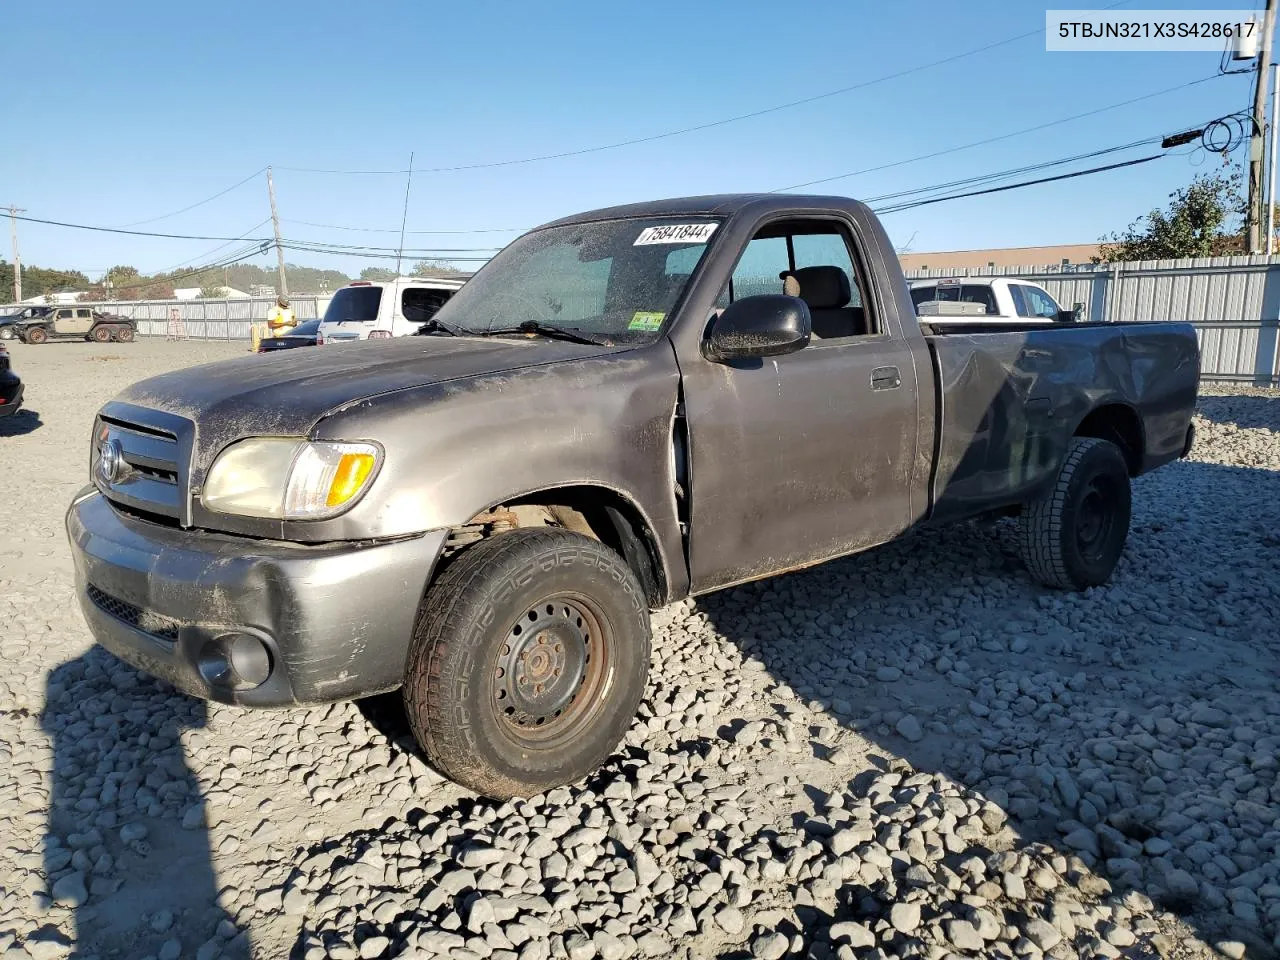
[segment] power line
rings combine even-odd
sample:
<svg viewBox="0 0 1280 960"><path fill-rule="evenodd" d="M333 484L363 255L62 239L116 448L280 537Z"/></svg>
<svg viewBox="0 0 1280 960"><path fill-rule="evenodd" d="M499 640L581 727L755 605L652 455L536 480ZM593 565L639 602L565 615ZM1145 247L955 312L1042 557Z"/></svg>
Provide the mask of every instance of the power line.
<svg viewBox="0 0 1280 960"><path fill-rule="evenodd" d="M223 268L265 253L269 248L269 241L261 241L230 256L182 273L169 275L154 275L151 279L139 281L135 283L111 287L112 291L139 289L160 284L172 285L176 281L205 274L209 271Z"/></svg>
<svg viewBox="0 0 1280 960"><path fill-rule="evenodd" d="M637 137L606 144L560 152L506 160L419 169L411 172L426 173L454 172L521 165L573 157L658 141L760 117L842 95L962 60L1027 38L1043 34L1046 29L1042 27L955 54L843 87L765 108L716 120L642 137ZM304 173L342 175L405 175L409 170L352 170L277 166L279 170ZM1112 9L1126 4L1130 0L1120 0L1100 9Z"/></svg>
<svg viewBox="0 0 1280 960"><path fill-rule="evenodd" d="M202 259L238 241L247 239L248 235L270 222L269 217L242 232L241 236L213 248L198 255L186 258L179 263L161 272L163 273L178 269L186 265Z"/></svg>
<svg viewBox="0 0 1280 960"><path fill-rule="evenodd" d="M1035 125L981 140L871 167L776 188L767 192L778 193L828 183L938 157L980 146L986 145L1095 115L1167 94L1216 79L1219 75L1209 76L1063 118Z"/></svg>
<svg viewBox="0 0 1280 960"><path fill-rule="evenodd" d="M883 201L959 187L991 182L1022 174L1132 149L1136 147L1159 142L1161 138L1157 136L1059 159L1032 164L1024 166L928 186L909 189L863 199L869 204Z"/></svg>
<svg viewBox="0 0 1280 960"><path fill-rule="evenodd" d="M21 216L16 216L17 220L72 229L155 238L190 240L223 241L232 242L246 239L243 235L236 237L177 234L134 230L83 224ZM484 252L497 251L498 247L484 248L407 248L404 252L414 254L438 254L460 252ZM357 251L366 250L395 252L395 247L331 244L323 244L331 247ZM291 241L287 238L281 238L285 243L311 243L311 241Z"/></svg>
<svg viewBox="0 0 1280 960"><path fill-rule="evenodd" d="M249 182L264 172L266 168L262 168L247 177L209 197L174 212L131 223L118 226L125 228L149 224L187 212L210 202Z"/></svg>
<svg viewBox="0 0 1280 960"><path fill-rule="evenodd" d="M1145 157L1059 175L974 191L915 201L883 208L876 208L874 212L881 214L893 213L913 208L952 200L1001 192L1052 182L1076 178L1122 168L1144 164L1167 156L1167 154L1156 154Z"/></svg>
<svg viewBox="0 0 1280 960"><path fill-rule="evenodd" d="M395 228L368 228L328 224L282 218L280 222L324 229L370 233L400 233ZM484 229L452 230L430 230L406 231L407 235L450 235L496 233L516 233L523 232L524 228L488 228Z"/></svg>

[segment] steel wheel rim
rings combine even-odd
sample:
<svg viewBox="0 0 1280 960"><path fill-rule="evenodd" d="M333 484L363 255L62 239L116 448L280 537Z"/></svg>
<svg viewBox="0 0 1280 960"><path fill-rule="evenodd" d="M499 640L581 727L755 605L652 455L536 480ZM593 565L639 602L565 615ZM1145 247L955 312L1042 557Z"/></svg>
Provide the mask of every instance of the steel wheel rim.
<svg viewBox="0 0 1280 960"><path fill-rule="evenodd" d="M1076 526L1077 545L1082 556L1090 560L1100 560L1111 538L1111 533L1115 523L1115 514L1112 484L1100 477L1090 481L1079 504Z"/></svg>
<svg viewBox="0 0 1280 960"><path fill-rule="evenodd" d="M508 627L493 666L491 698L503 730L515 740L547 747L573 739L593 723L600 711L612 674L614 636L593 604L578 593L556 593L527 606Z"/></svg>

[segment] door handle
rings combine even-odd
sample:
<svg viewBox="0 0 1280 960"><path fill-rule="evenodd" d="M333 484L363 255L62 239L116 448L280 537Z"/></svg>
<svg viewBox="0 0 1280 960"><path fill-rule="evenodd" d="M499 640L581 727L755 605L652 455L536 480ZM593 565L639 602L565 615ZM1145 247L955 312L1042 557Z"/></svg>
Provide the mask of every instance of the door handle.
<svg viewBox="0 0 1280 960"><path fill-rule="evenodd" d="M873 369L871 373L871 386L873 390L885 390L898 389L902 382L900 370L897 366L881 366Z"/></svg>

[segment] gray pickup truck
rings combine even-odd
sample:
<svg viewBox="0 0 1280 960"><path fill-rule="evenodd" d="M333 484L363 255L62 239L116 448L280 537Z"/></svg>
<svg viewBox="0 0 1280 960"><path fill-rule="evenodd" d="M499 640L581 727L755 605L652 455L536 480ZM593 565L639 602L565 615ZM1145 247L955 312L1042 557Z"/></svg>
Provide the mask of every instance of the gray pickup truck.
<svg viewBox="0 0 1280 960"><path fill-rule="evenodd" d="M917 318L895 254L875 215L852 199L734 194L601 209L550 223L515 240L472 278L416 337L229 360L141 381L104 406L93 426L88 485L66 516L83 611L98 641L121 658L193 695L255 708L355 698L401 687L410 723L430 762L453 779L487 796L526 796L586 776L618 746L643 696L650 657L650 608L872 548L923 524L1015 515L1030 575L1052 588L1082 589L1107 581L1123 552L1130 518L1130 479L1187 454L1199 374L1198 342L1189 324L1094 324L938 334Z"/></svg>

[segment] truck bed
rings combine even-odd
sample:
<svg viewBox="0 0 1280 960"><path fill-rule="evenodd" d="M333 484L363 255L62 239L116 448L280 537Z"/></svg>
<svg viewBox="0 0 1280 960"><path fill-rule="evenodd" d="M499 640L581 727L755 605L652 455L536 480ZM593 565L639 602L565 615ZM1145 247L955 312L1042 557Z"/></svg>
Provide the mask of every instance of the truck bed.
<svg viewBox="0 0 1280 960"><path fill-rule="evenodd" d="M978 333L970 327L939 332L921 324L936 375L934 465L930 483L931 520L943 522L1025 502L1053 482L1070 439L1079 432L1121 441L1135 476L1179 457L1186 442L1186 424L1196 399L1200 356L1194 330L1188 323L1068 323L1051 327L1002 324Z"/></svg>

